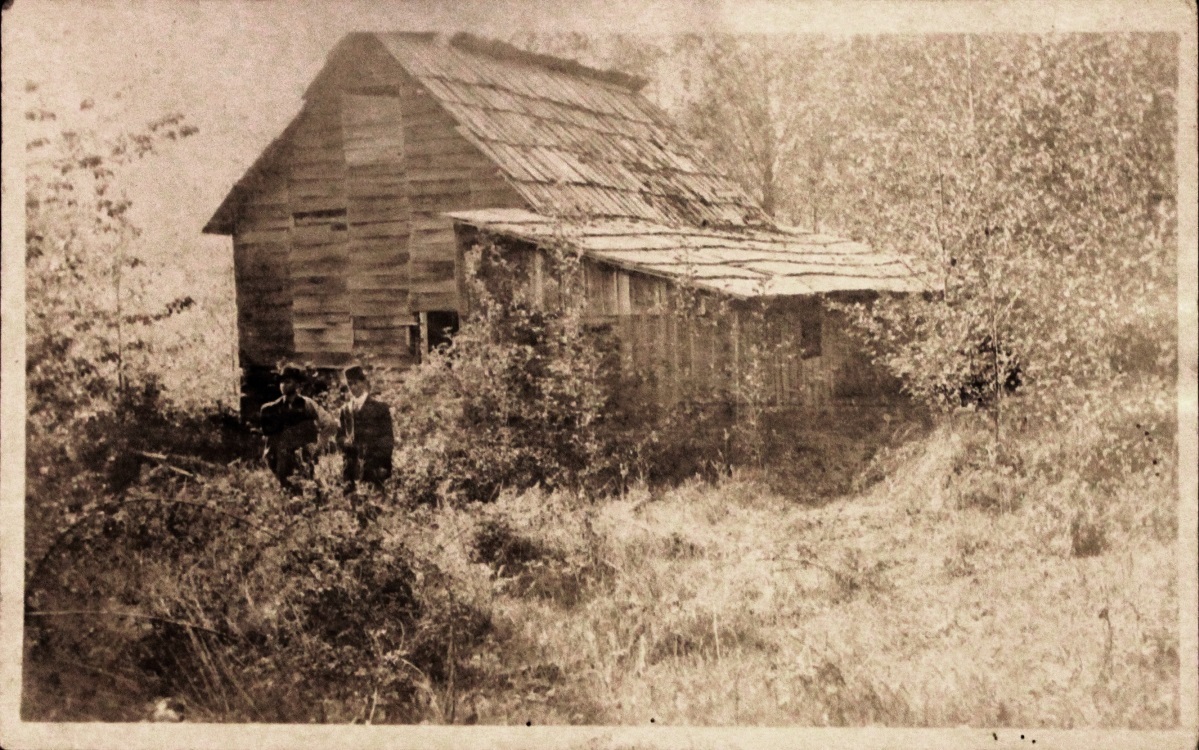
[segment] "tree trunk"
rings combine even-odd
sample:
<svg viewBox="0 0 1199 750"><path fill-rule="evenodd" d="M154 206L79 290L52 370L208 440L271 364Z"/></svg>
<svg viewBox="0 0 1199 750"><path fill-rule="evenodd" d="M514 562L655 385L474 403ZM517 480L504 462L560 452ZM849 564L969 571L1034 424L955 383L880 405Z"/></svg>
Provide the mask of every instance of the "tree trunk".
<svg viewBox="0 0 1199 750"><path fill-rule="evenodd" d="M1001 443L1001 420L1003 389L1003 381L1000 371L997 340L993 338L993 356L994 402L993 406L994 436L995 445L998 449Z"/></svg>
<svg viewBox="0 0 1199 750"><path fill-rule="evenodd" d="M121 248L118 244L114 266L114 286L116 338L116 361L118 393L118 400L123 400L125 392L125 387L123 353L122 304L121 298L122 290L122 268L123 254Z"/></svg>

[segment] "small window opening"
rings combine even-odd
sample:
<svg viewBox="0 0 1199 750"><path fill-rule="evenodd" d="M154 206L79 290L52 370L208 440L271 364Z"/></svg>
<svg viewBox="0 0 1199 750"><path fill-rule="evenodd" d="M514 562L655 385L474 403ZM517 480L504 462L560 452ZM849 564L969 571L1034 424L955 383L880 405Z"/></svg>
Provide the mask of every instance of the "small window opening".
<svg viewBox="0 0 1199 750"><path fill-rule="evenodd" d="M343 208L296 212L292 214L296 226L315 226L329 223L334 231L346 229L345 218L348 212Z"/></svg>

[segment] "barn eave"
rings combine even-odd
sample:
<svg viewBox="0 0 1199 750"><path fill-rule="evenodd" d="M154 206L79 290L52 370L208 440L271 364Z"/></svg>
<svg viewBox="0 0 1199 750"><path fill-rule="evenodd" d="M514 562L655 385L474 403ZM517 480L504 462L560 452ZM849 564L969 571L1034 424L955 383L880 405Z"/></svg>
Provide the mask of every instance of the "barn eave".
<svg viewBox="0 0 1199 750"><path fill-rule="evenodd" d="M518 209L489 209L447 213L459 227L468 227L485 234L507 237L542 246L563 242L592 261L631 272L662 278L736 299L768 299L865 292L909 293L935 291L935 286L908 258L876 251L864 244L826 235L801 231L751 228L732 229L661 224L623 219L557 219Z"/></svg>

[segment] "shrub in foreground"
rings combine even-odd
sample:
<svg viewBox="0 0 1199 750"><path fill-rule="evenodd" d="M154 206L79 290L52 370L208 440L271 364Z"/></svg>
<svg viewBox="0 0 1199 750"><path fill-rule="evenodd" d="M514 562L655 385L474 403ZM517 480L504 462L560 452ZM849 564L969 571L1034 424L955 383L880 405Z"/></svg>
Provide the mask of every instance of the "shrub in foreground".
<svg viewBox="0 0 1199 750"><path fill-rule="evenodd" d="M373 523L363 526L338 491L309 485L303 498L284 496L263 472L234 468L226 474L160 486L153 496L138 486L113 502L92 507L56 547L60 554L42 566L27 596L27 684L35 685L24 705L27 718L53 718L54 699L41 689L74 681L72 664L87 664L97 688L147 700L164 695L185 699L195 715L212 719L268 721L416 721L446 710L446 692L471 684L470 658L492 629L485 605L470 594L469 570L446 571L442 560L408 545L416 533L414 518L404 509L389 508ZM139 718L136 699L116 710L85 717L112 720ZM318 488L324 490L325 504L315 503Z"/></svg>

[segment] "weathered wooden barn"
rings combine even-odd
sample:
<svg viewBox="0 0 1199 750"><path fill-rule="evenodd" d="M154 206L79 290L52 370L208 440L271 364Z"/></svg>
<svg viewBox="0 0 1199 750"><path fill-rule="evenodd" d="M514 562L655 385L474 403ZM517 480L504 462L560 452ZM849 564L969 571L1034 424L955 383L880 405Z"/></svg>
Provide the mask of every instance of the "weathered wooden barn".
<svg viewBox="0 0 1199 750"><path fill-rule="evenodd" d="M541 303L547 302L539 249L566 244L582 255L589 314L616 327L626 362L657 371L663 398L729 386L750 371L775 401L814 406L840 398L863 398L884 390L883 381L820 302L827 297L924 290L910 264L857 243L776 225L734 184L711 167L657 108L640 96L641 80L462 34L447 39L428 33L355 33L343 38L305 94L303 108L229 193L203 231L233 237L241 366L250 392L285 358L331 368L359 359L390 366L408 366L455 331L464 308L463 252L484 234L530 260L522 266ZM669 302L681 288L713 301L700 315L683 316Z"/></svg>

